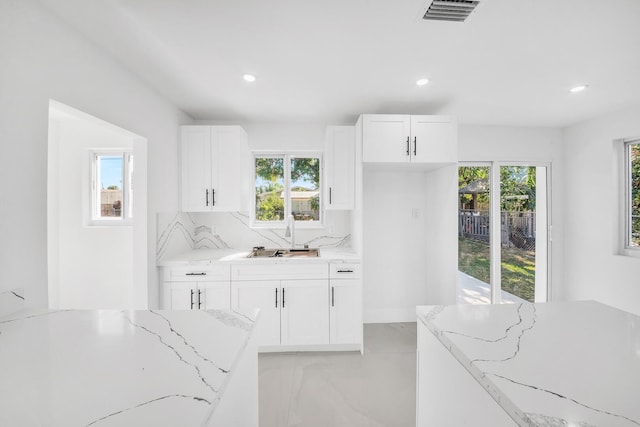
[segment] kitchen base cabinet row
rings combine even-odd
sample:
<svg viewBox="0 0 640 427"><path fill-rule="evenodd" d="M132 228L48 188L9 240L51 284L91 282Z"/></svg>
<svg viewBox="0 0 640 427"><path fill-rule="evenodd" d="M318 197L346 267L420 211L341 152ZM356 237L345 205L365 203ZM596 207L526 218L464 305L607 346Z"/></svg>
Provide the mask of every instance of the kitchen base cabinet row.
<svg viewBox="0 0 640 427"><path fill-rule="evenodd" d="M184 268L165 268L163 272L162 309L231 309L239 311L260 308L260 316L258 332L258 343L262 351L327 350L362 350L362 294L359 264L331 263L328 269L326 264L317 264L303 268L299 265L292 266L280 265L210 266L200 270Z"/></svg>

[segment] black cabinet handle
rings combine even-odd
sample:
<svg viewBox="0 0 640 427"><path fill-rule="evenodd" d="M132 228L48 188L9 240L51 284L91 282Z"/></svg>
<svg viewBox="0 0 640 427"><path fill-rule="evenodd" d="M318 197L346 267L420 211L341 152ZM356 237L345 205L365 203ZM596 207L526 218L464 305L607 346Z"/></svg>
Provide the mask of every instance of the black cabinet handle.
<svg viewBox="0 0 640 427"><path fill-rule="evenodd" d="M197 273L186 273L187 276L205 276L208 274L205 272L201 272Z"/></svg>
<svg viewBox="0 0 640 427"><path fill-rule="evenodd" d="M332 189L333 188L329 187L329 204L333 203L332 202Z"/></svg>
<svg viewBox="0 0 640 427"><path fill-rule="evenodd" d="M413 153L415 157L417 154L417 137L414 136L414 149Z"/></svg>
<svg viewBox="0 0 640 427"><path fill-rule="evenodd" d="M198 308L201 309L202 305L202 290L198 290Z"/></svg>
<svg viewBox="0 0 640 427"><path fill-rule="evenodd" d="M191 309L193 309L194 305L193 296L194 298L194 291L195 290L191 289L191 300L190 298L191 305Z"/></svg>
<svg viewBox="0 0 640 427"><path fill-rule="evenodd" d="M285 288L283 288L282 291L282 308L285 308Z"/></svg>
<svg viewBox="0 0 640 427"><path fill-rule="evenodd" d="M215 206L215 189L212 188L212 206Z"/></svg>
<svg viewBox="0 0 640 427"><path fill-rule="evenodd" d="M339 269L338 268L337 273L352 273L355 271L352 269Z"/></svg>
<svg viewBox="0 0 640 427"><path fill-rule="evenodd" d="M410 138L408 135L407 139L406 143L407 143L406 155L409 156L410 154Z"/></svg>
<svg viewBox="0 0 640 427"><path fill-rule="evenodd" d="M205 190L206 194L206 206L209 206L209 190L207 189Z"/></svg>
<svg viewBox="0 0 640 427"><path fill-rule="evenodd" d="M278 305L278 290L276 287L275 292L275 306L277 309Z"/></svg>
<svg viewBox="0 0 640 427"><path fill-rule="evenodd" d="M331 306L333 307L335 305L334 302L334 288L332 285L331 290Z"/></svg>

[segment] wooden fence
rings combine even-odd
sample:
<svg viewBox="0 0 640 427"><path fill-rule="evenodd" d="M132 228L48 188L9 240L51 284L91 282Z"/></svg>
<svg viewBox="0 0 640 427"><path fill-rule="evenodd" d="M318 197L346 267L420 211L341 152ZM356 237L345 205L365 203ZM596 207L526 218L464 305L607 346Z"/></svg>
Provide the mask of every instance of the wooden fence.
<svg viewBox="0 0 640 427"><path fill-rule="evenodd" d="M536 213L527 211L503 211L501 214L501 241L503 246L508 247L516 247L527 250L535 250L536 222ZM485 211L459 210L459 236L488 243L490 238L490 219L489 212Z"/></svg>

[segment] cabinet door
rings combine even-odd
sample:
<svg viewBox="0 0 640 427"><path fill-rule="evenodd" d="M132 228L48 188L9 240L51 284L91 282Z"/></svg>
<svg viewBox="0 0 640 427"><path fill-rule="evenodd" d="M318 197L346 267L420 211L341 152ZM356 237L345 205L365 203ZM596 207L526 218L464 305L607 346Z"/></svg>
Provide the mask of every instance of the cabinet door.
<svg viewBox="0 0 640 427"><path fill-rule="evenodd" d="M281 342L284 345L329 344L329 305L328 280L287 280L281 282L283 291L282 298L281 321Z"/></svg>
<svg viewBox="0 0 640 427"><path fill-rule="evenodd" d="M212 145L211 162L212 166L211 203L212 211L236 211L241 210L241 201L243 193L243 186L246 182L243 175L249 173L244 167L246 160L245 145L247 136L239 126L213 126L212 131Z"/></svg>
<svg viewBox="0 0 640 427"><path fill-rule="evenodd" d="M199 282L198 285L199 308L208 310L211 309L230 310L231 293L230 288L230 282Z"/></svg>
<svg viewBox="0 0 640 427"><path fill-rule="evenodd" d="M411 116L411 142L410 146L412 159L412 163L448 163L457 162L457 152L456 129L453 118L446 116Z"/></svg>
<svg viewBox="0 0 640 427"><path fill-rule="evenodd" d="M332 279L330 283L330 344L361 344L363 339L362 324L362 293L359 279Z"/></svg>
<svg viewBox="0 0 640 427"><path fill-rule="evenodd" d="M355 130L353 126L329 126L327 130L325 144L325 156L324 160L325 180L325 195L324 202L326 210L353 209L354 205L355 151Z"/></svg>
<svg viewBox="0 0 640 427"><path fill-rule="evenodd" d="M249 281L247 282L234 282L232 285L232 296L231 303L234 310L260 309L258 324L258 341L260 345L276 345L280 344L280 318L281 290L279 281Z"/></svg>
<svg viewBox="0 0 640 427"><path fill-rule="evenodd" d="M163 308L174 310L182 310L197 309L197 287L195 283L170 283L169 286L170 291L169 300L169 306Z"/></svg>
<svg viewBox="0 0 640 427"><path fill-rule="evenodd" d="M211 183L212 179L211 174L211 128L207 126L183 126L181 134L181 178L182 210L188 212L194 212L207 211L211 210Z"/></svg>
<svg viewBox="0 0 640 427"><path fill-rule="evenodd" d="M362 139L363 147L363 162L394 163L405 163L409 162L410 156L410 116L406 115L363 115L363 135Z"/></svg>

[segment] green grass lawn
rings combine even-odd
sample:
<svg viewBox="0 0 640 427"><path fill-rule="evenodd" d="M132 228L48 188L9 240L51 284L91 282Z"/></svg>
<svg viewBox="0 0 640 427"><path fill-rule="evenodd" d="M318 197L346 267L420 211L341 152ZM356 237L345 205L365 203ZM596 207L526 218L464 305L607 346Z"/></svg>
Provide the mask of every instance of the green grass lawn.
<svg viewBox="0 0 640 427"><path fill-rule="evenodd" d="M502 248L502 260L501 264L502 286L503 290L531 302L534 302L535 276L535 261L534 252L526 251L516 248ZM459 244L458 248L459 256L458 266L459 270L486 283L490 283L490 256L489 245L469 239L459 238Z"/></svg>

